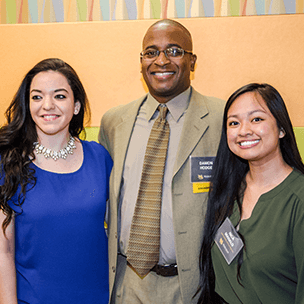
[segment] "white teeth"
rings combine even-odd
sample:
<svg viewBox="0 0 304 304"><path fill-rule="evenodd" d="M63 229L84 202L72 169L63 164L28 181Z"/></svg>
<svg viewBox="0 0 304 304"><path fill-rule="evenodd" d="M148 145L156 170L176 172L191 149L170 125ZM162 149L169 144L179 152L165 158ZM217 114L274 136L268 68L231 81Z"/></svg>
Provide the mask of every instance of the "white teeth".
<svg viewBox="0 0 304 304"><path fill-rule="evenodd" d="M173 72L161 72L163 73L158 72L153 74L155 74L155 75L160 76L171 75L175 73Z"/></svg>
<svg viewBox="0 0 304 304"><path fill-rule="evenodd" d="M261 140L256 140L254 141L250 141L240 142L240 146L247 146L252 145L259 142Z"/></svg>
<svg viewBox="0 0 304 304"><path fill-rule="evenodd" d="M46 119L52 119L58 116L56 115L44 115L43 117Z"/></svg>

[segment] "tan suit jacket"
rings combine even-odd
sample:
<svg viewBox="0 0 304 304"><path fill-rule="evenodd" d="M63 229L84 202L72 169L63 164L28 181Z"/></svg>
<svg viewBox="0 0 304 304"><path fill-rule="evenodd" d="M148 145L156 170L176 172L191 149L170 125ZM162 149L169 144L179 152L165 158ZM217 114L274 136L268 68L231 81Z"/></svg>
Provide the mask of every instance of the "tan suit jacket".
<svg viewBox="0 0 304 304"><path fill-rule="evenodd" d="M186 114L174 168L174 173L172 184L173 223L174 227L176 254L182 298L184 304L197 303L192 298L197 289L199 282L199 256L203 233L203 228L207 193L194 194L192 185L190 181L190 156L216 156L221 131L224 102L218 98L204 96L192 89L191 99ZM118 245L117 224L119 197L125 157L135 121L139 109L146 96L125 105L119 106L108 111L102 118L99 136L99 141L108 151L112 157L114 164L110 180L110 204L108 222L109 250L110 293L113 288L115 275L119 275L120 271L116 271L117 263L117 249Z"/></svg>

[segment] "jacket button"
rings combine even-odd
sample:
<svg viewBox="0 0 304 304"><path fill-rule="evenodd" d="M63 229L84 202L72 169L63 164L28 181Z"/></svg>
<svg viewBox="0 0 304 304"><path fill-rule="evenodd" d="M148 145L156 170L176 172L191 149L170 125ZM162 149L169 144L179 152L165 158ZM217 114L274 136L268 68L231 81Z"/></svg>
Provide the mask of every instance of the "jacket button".
<svg viewBox="0 0 304 304"><path fill-rule="evenodd" d="M112 270L114 274L115 273L115 269L116 270L114 266L112 266Z"/></svg>
<svg viewBox="0 0 304 304"><path fill-rule="evenodd" d="M115 235L116 240L118 237L116 232Z"/></svg>

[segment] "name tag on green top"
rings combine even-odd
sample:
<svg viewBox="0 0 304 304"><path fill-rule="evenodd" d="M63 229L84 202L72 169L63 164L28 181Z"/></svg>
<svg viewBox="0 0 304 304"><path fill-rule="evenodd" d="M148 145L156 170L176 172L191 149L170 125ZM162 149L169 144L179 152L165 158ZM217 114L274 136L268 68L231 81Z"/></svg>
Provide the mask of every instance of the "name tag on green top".
<svg viewBox="0 0 304 304"><path fill-rule="evenodd" d="M214 239L215 242L225 259L229 266L234 259L238 254L243 247L244 245L242 240L238 234L236 230L232 224L229 218L227 217L223 223L219 228Z"/></svg>

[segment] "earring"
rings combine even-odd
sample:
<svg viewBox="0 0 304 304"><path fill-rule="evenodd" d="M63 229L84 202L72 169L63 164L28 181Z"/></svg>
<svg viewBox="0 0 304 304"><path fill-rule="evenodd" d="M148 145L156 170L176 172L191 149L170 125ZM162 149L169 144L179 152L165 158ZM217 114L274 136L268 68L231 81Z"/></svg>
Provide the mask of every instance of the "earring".
<svg viewBox="0 0 304 304"><path fill-rule="evenodd" d="M81 106L79 101L78 100L75 104L74 109L74 115L77 115L79 113L80 109Z"/></svg>

